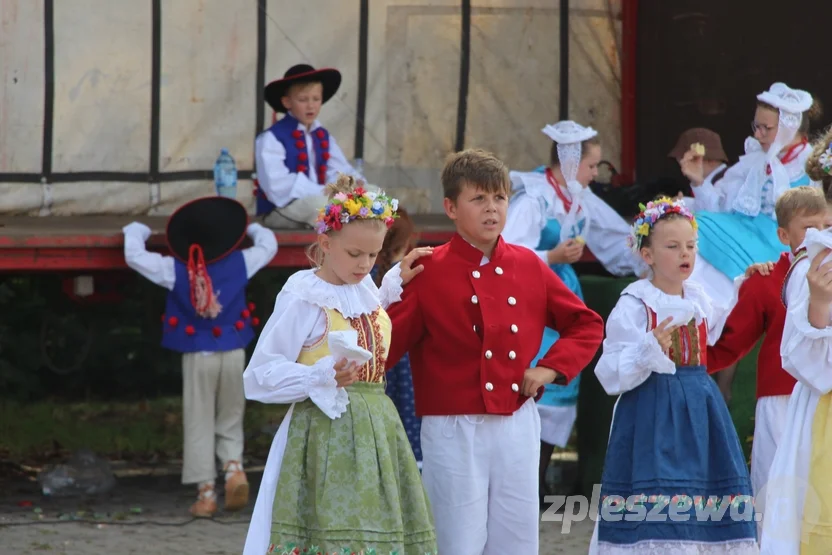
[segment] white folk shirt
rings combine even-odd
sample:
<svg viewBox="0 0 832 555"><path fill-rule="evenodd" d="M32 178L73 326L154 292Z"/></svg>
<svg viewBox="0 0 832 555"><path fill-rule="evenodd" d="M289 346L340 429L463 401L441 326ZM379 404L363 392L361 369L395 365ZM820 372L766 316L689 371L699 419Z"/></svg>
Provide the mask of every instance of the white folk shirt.
<svg viewBox="0 0 832 555"><path fill-rule="evenodd" d="M785 295L787 311L781 344L782 367L797 380L790 398L783 430L768 477L765 499L766 510L761 539L761 554L782 555L799 555L804 509L822 502L808 484L812 451L813 424L818 401L832 389L832 324L820 330L808 322L809 289L807 275L811 262L807 256L796 264L787 279ZM825 235L810 229L807 233L807 243L812 235ZM812 495L811 502L807 495Z"/></svg>
<svg viewBox="0 0 832 555"><path fill-rule="evenodd" d="M169 290L174 288L176 278L174 257L166 256L146 250L145 243L151 234L150 228L143 224L134 222L123 228L124 238L124 252L127 265L152 282ZM278 247L274 232L257 223L251 223L247 229L247 234L254 240L254 245L242 251L247 273L247 278L250 279L273 259L277 252Z"/></svg>
<svg viewBox="0 0 832 555"><path fill-rule="evenodd" d="M755 157L741 156L738 162L730 167L716 185L711 181L706 179L700 186L694 189L697 210L715 212L734 212L734 202L740 194L749 171L752 171L752 164L759 163ZM790 180L794 181L805 175L805 164L812 151L812 147L806 146L793 159L785 163L784 167ZM773 207L776 201L774 187L770 187L767 191L763 191L763 198L759 199L761 206L761 213L765 213L773 218ZM809 182L810 186L819 187L819 182Z"/></svg>
<svg viewBox="0 0 832 555"><path fill-rule="evenodd" d="M735 303L741 281L735 282L734 303L729 306L717 305L709 299L699 284L688 280L684 284L684 297L669 295L656 288L648 279L642 279L631 284L623 291L616 305L607 320L602 354L594 371L604 390L610 395L618 395L634 389L646 381L651 373L676 374L675 364L662 350L652 331L648 329L648 323L645 305L660 317L669 306L687 309L693 313L697 323L705 320L708 325L707 345L714 345L718 340L731 309Z"/></svg>
<svg viewBox="0 0 832 555"><path fill-rule="evenodd" d="M277 140L272 132L267 129L255 139L255 160L258 185L270 202L281 208L300 198L322 194L323 186L317 182L317 162L312 140L312 132L322 127L317 119L308 131L303 124L298 123L298 129L304 132L308 157L308 173L291 173L285 163L286 153L284 146ZM327 183L332 183L336 181L339 173L353 176L357 179L364 179L349 163L336 141L332 133L328 137L330 158L327 162Z"/></svg>
<svg viewBox="0 0 832 555"><path fill-rule="evenodd" d="M514 190L524 189L525 193L513 198L509 205L506 225L502 233L504 240L509 243L526 247L533 251L548 265L547 250L538 250L541 234L549 219L554 218L563 223L566 218L568 211L549 183L545 174L536 172L510 172ZM642 275L647 269L641 259L633 254L627 244L631 226L616 212L590 190L585 190L581 199L581 209L590 214L590 226L582 234L590 251L609 273L619 276L630 275Z"/></svg>

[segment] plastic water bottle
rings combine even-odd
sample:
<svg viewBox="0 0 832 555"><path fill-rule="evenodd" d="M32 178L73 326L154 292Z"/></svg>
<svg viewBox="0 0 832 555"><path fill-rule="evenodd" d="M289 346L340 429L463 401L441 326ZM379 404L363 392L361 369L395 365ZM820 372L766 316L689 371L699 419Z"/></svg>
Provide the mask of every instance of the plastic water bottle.
<svg viewBox="0 0 832 555"><path fill-rule="evenodd" d="M223 148L214 166L214 176L217 193L220 196L232 198L236 198L237 188L237 171L235 161L227 149Z"/></svg>

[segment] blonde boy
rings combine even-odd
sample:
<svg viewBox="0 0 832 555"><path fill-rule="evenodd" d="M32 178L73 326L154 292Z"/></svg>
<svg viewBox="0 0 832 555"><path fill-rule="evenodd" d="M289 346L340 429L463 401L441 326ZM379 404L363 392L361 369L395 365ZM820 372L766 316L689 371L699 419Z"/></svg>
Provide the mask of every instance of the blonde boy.
<svg viewBox="0 0 832 555"><path fill-rule="evenodd" d="M284 117L258 136L255 142L255 156L258 186L257 195L257 216L264 216L264 223L271 228L313 228L319 210L325 206L327 199L323 191L326 184L336 181L339 172L364 180L349 163L333 137L320 123L317 118L323 105L338 91L342 75L335 69L315 70L312 66L301 64L290 68L282 78L271 83L265 88L265 99L277 113L286 113Z"/></svg>

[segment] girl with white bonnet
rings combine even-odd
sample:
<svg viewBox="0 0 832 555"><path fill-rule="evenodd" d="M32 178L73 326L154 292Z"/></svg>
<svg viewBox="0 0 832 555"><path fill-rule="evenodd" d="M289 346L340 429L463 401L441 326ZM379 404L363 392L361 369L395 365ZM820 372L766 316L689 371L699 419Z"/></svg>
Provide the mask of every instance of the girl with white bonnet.
<svg viewBox="0 0 832 555"><path fill-rule="evenodd" d="M807 145L810 121L820 116L820 109L808 92L791 88L782 83L774 83L769 90L759 94L752 128L755 136L746 138L744 155L727 171L716 187L703 177L703 156L691 148L681 162L682 170L691 180L694 188L699 226L699 252L691 279L703 286L710 297L721 304L729 303L734 290L732 282L753 264L774 261L789 248L778 240L774 207L778 198L789 188L804 185L820 186L806 175L805 165L812 149Z"/></svg>
<svg viewBox="0 0 832 555"><path fill-rule="evenodd" d="M624 275L643 272L638 259L631 254L626 242L630 227L621 216L590 190L589 184L597 175L602 153L596 130L570 121L562 121L541 130L552 140L550 163L543 172L510 172L513 194L508 210L507 221L502 237L509 243L524 246L536 252L575 294L583 298L579 280L571 264L581 259L585 244L611 274ZM538 405L541 421L540 495L543 506L545 474L555 446L566 447L577 415L576 407L580 380L579 376L567 386L548 384ZM546 328L538 358L546 353L558 338L557 331Z"/></svg>

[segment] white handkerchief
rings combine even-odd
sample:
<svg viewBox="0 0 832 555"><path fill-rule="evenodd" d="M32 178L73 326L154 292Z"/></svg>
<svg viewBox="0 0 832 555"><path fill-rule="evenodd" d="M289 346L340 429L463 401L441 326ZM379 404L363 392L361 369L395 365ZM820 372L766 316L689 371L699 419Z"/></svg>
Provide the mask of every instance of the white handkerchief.
<svg viewBox="0 0 832 555"><path fill-rule="evenodd" d="M814 228L809 228L807 232L802 246L806 248L808 259L811 261L822 251L827 248L832 248L832 228L828 229L824 231L820 231ZM832 261L832 253L824 259L823 264Z"/></svg>
<svg viewBox="0 0 832 555"><path fill-rule="evenodd" d="M351 330L346 331L336 331L328 333L328 344L331 355L335 358L336 363L342 359L359 364L364 364L372 358L372 354L358 345L358 335L357 331Z"/></svg>
<svg viewBox="0 0 832 555"><path fill-rule="evenodd" d="M657 325L669 317L674 318L668 326L672 327L685 325L693 319L695 315L693 303L684 299L674 299L663 302L663 305L656 309Z"/></svg>

